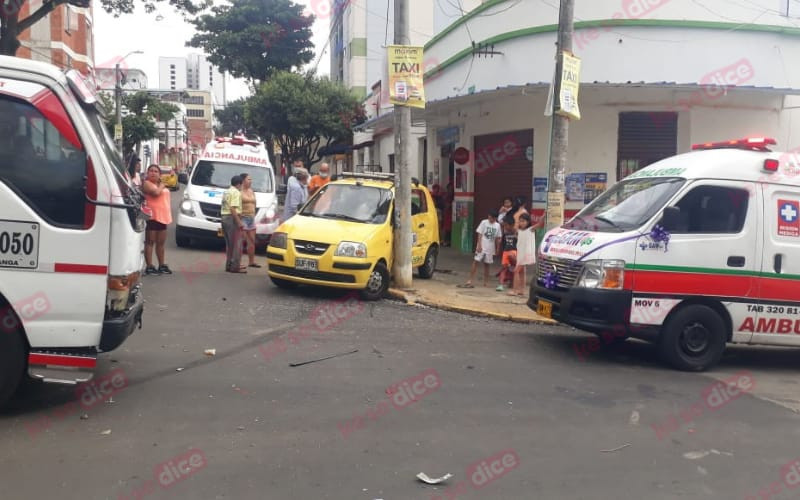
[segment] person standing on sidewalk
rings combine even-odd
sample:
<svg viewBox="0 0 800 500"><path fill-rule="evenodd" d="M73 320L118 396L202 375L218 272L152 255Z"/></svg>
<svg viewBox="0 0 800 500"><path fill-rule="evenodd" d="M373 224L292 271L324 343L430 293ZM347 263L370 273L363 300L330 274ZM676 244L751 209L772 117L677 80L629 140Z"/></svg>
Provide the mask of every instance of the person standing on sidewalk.
<svg viewBox="0 0 800 500"><path fill-rule="evenodd" d="M255 223L256 207L256 197L252 187L252 177L248 174L244 173L239 175L242 180L241 194L242 207L241 212L243 225L243 231L245 236L249 263L248 267L259 268L262 266L255 262L255 249L256 227Z"/></svg>
<svg viewBox="0 0 800 500"><path fill-rule="evenodd" d="M478 236L475 256L473 261L469 280L465 284L457 285L460 288L474 288L472 282L477 271L477 266L479 262L483 262L484 266L484 287L488 287L490 266L493 262L493 256L500 254L500 245L502 237L502 230L500 224L496 222L498 214L497 210L490 210L488 217L481 222L476 230Z"/></svg>
<svg viewBox="0 0 800 500"><path fill-rule="evenodd" d="M241 266L242 235L244 223L241 218L242 200L240 189L242 184L241 176L237 175L231 179L231 185L223 195L221 207L221 222L226 244L226 271L233 273L247 273L246 268Z"/></svg>
<svg viewBox="0 0 800 500"><path fill-rule="evenodd" d="M298 210L299 206L303 204L308 197L307 184L309 175L305 168L296 168L294 176L294 183L291 178L287 185L287 191L284 209L283 222L292 217Z"/></svg>
<svg viewBox="0 0 800 500"><path fill-rule="evenodd" d="M519 221L517 225L517 263L513 280L513 289L507 295L525 297L526 277L526 269L528 265L535 264L536 258L535 226L531 225L531 217L527 212L519 216Z"/></svg>

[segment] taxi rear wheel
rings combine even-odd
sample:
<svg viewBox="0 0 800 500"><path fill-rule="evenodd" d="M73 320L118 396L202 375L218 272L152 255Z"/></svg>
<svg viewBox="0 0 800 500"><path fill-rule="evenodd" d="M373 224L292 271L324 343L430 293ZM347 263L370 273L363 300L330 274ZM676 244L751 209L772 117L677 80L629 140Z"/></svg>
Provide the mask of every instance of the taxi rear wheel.
<svg viewBox="0 0 800 500"><path fill-rule="evenodd" d="M424 262L418 269L418 273L420 278L427 279L431 279L435 271L438 254L438 252L434 246L431 246L428 250L426 254Z"/></svg>
<svg viewBox="0 0 800 500"><path fill-rule="evenodd" d="M366 301L372 301L381 299L386 293L389 287L390 275L388 270L383 262L379 262L375 266L370 274L366 287L360 293L362 298Z"/></svg>

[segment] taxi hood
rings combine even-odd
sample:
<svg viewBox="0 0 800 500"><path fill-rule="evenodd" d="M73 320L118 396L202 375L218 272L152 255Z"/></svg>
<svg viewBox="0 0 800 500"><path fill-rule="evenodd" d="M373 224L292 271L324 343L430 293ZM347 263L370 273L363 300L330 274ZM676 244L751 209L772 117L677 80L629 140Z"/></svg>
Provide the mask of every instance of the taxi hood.
<svg viewBox="0 0 800 500"><path fill-rule="evenodd" d="M336 245L342 241L348 241L368 243L372 236L385 224L376 224L360 223L342 220L301 215L295 215L281 225L276 231L281 232L286 232L289 239L296 239Z"/></svg>

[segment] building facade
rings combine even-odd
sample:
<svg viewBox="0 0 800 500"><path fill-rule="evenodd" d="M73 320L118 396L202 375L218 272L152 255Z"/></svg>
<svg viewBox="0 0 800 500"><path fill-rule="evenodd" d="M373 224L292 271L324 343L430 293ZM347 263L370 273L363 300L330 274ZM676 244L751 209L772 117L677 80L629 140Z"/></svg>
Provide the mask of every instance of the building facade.
<svg viewBox="0 0 800 500"><path fill-rule="evenodd" d="M222 107L227 106L226 83L224 75L208 62L204 55L196 54L191 54L186 57L159 57L159 88L173 90L200 90L214 93L216 107Z"/></svg>
<svg viewBox="0 0 800 500"><path fill-rule="evenodd" d="M214 123L215 95L209 91L197 90L186 90L188 95L184 97L183 103L186 107L186 112L189 142L189 148L192 154L200 154L208 143L213 139L214 135L213 127Z"/></svg>
<svg viewBox="0 0 800 500"><path fill-rule="evenodd" d="M95 64L92 27L93 23L92 8L81 8L65 4L56 6L53 11L20 34L19 40L21 45L16 54L19 57L50 63L64 69L76 69L87 75L91 75ZM27 0L20 8L19 19L23 19L39 9L43 4L42 0Z"/></svg>
<svg viewBox="0 0 800 500"><path fill-rule="evenodd" d="M800 94L800 69L791 63L800 55L800 30L796 26L798 3L767 0L683 2L666 0L597 0L576 3L573 54L581 59L579 104L581 120L571 120L566 179L566 217L573 215L614 182L660 159L690 150L692 144L753 136L773 136L783 151L800 147L800 131L791 127ZM413 110L413 120L427 123L427 176L430 182L455 185L453 244L465 252L472 252L474 226L493 208L499 208L504 196L525 195L536 218L544 214L548 178L551 118L544 115L553 74L559 2L519 2L515 0L487 0L437 33L426 45L426 58L436 64L426 71L427 110Z"/></svg>

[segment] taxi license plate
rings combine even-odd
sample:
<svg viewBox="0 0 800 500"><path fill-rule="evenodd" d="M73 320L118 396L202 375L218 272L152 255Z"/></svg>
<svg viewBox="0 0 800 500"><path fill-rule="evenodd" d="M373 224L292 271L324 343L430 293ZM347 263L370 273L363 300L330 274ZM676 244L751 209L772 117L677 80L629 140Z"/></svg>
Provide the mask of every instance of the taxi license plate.
<svg viewBox="0 0 800 500"><path fill-rule="evenodd" d="M217 235L219 237L224 237L224 233L222 228L220 228L219 230L218 228Z"/></svg>
<svg viewBox="0 0 800 500"><path fill-rule="evenodd" d="M297 270L312 271L317 271L318 269L317 261L312 259L297 258L295 261L295 267Z"/></svg>
<svg viewBox="0 0 800 500"><path fill-rule="evenodd" d="M550 302L539 300L537 303L537 314L543 317L548 318L552 318L552 308L553 304Z"/></svg>

